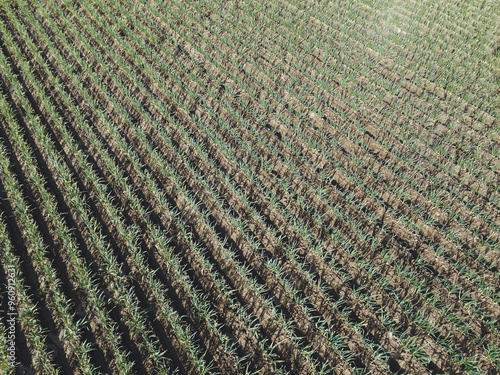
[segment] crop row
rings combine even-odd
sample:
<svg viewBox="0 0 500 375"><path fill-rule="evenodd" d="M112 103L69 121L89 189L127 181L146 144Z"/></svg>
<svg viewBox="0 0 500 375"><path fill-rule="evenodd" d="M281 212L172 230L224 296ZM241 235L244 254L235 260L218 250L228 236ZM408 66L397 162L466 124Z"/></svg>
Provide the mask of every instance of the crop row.
<svg viewBox="0 0 500 375"><path fill-rule="evenodd" d="M476 370L493 375L499 367L498 197L495 146L480 131L492 127L486 115L473 115L484 123L475 130L459 119L459 110L450 117L454 125L436 119L447 103L444 99L427 106L423 91L392 77L390 69L361 58L359 51L369 48L358 27L347 59L327 49L329 27L315 4L286 21L302 5L283 1L280 10L255 2L222 4L217 2L108 0L82 1L56 0L3 2L0 10L2 86L0 129L0 191L4 212L14 221L0 227L6 250L1 263L17 260L19 318L30 359L22 364L51 374L72 369L87 373L308 373L460 373ZM348 71L357 83L360 71L347 69L356 60L364 73L380 77L357 92L339 76ZM392 118L403 106L405 110L408 127ZM472 156L461 143L481 142ZM307 26L326 37L315 41L307 33ZM452 146L440 149L439 137L446 137ZM396 85L400 91L389 97L389 85ZM418 142L405 142L420 132ZM456 38L466 29L453 28ZM328 71L333 65L340 67L334 75ZM328 13L339 9L329 3ZM309 17L318 21L306 26Z"/></svg>

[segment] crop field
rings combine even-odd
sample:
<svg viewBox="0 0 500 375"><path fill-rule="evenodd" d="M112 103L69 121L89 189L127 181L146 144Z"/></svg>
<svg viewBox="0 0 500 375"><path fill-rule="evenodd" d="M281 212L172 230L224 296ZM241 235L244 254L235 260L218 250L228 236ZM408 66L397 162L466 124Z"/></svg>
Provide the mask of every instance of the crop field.
<svg viewBox="0 0 500 375"><path fill-rule="evenodd" d="M497 0L349 0L329 1L307 0L0 0L0 374L500 374L500 6Z"/></svg>

